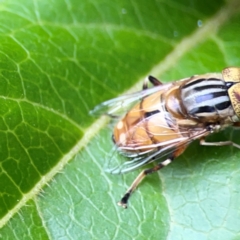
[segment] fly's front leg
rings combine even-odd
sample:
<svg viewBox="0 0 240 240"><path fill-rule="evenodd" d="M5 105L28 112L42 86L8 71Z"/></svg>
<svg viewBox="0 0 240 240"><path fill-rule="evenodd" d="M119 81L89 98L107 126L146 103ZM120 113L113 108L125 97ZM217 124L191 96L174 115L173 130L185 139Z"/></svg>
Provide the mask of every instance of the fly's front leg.
<svg viewBox="0 0 240 240"><path fill-rule="evenodd" d="M131 195L136 188L140 183L147 175L157 171L161 169L169 164L173 161L173 157L172 159L169 158L162 162L158 163L155 167L148 169L143 170L137 177L133 182L129 189L127 191L122 198L118 204L118 205L124 207L122 208L127 208L127 203Z"/></svg>
<svg viewBox="0 0 240 240"><path fill-rule="evenodd" d="M237 144L231 141L227 141L213 142L207 142L206 143L205 138L203 138L200 140L200 144L206 146L225 146L230 145L228 146L233 146L240 149L240 145Z"/></svg>
<svg viewBox="0 0 240 240"><path fill-rule="evenodd" d="M163 84L159 81L159 80L152 76L147 76L149 77L145 78L143 85L143 90L147 89L148 88L148 84L150 81L153 85L154 86L158 86Z"/></svg>

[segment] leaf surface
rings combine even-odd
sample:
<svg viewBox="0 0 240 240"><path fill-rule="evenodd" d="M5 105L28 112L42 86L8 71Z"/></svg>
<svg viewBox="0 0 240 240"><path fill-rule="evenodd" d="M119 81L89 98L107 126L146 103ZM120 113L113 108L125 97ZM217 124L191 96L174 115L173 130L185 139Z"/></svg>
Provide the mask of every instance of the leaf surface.
<svg viewBox="0 0 240 240"><path fill-rule="evenodd" d="M148 74L154 75L164 82L174 81L188 76L210 72L219 72L227 66L240 66L239 51L240 4L238 0L213 2L192 0L170 1L161 0L139 1L98 1L54 0L50 1L10 0L0 2L0 159L0 199L1 235L3 239L195 239L238 239L240 215L238 204L239 195L239 150L228 147L200 147L196 141L172 165L158 173L148 177L141 185L131 198L128 211L120 208L115 204L139 172L135 171L125 175L111 175L103 171L111 149L111 130L104 127L108 124L106 118L96 118L89 116L88 112L101 102L141 87L142 79ZM232 140L240 144L237 130L227 129L222 132L209 137L209 141Z"/></svg>

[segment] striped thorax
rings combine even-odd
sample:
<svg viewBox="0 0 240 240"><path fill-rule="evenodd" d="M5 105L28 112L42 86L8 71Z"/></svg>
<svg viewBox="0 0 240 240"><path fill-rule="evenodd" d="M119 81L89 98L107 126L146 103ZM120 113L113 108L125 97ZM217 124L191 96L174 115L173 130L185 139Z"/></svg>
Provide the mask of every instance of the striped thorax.
<svg viewBox="0 0 240 240"><path fill-rule="evenodd" d="M231 103L228 91L232 87L234 83L224 81L222 74L211 74L209 75L204 75L201 77L196 77L181 86L181 97L184 105L187 111L187 117L197 118L201 121L208 122L225 121L226 118L230 118L236 114Z"/></svg>

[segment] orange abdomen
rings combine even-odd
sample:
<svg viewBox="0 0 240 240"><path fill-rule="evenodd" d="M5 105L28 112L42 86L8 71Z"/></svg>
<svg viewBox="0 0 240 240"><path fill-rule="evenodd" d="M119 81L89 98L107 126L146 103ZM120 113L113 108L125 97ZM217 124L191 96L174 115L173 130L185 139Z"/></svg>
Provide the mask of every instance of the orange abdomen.
<svg viewBox="0 0 240 240"><path fill-rule="evenodd" d="M137 151L144 152L147 150L161 149L161 146L166 146L172 143L181 137L182 137L180 132L176 124L175 118L169 113L164 109L165 102L159 100L163 92L158 92L145 98L138 104L129 111L124 117L116 126L113 134L116 145L121 148L127 148L124 150L131 151Z"/></svg>

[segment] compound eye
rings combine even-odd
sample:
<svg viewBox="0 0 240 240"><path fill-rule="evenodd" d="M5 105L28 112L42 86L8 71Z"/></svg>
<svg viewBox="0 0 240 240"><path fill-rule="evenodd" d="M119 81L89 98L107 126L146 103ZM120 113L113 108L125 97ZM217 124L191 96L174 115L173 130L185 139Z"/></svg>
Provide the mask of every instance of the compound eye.
<svg viewBox="0 0 240 240"><path fill-rule="evenodd" d="M240 83L236 84L234 84L228 91L232 106L237 116L240 117Z"/></svg>
<svg viewBox="0 0 240 240"><path fill-rule="evenodd" d="M239 83L240 79L240 68L236 67L227 67L229 68L225 68L222 72L223 78L225 82L232 82Z"/></svg>

